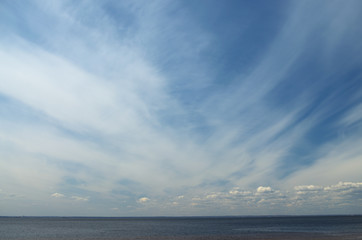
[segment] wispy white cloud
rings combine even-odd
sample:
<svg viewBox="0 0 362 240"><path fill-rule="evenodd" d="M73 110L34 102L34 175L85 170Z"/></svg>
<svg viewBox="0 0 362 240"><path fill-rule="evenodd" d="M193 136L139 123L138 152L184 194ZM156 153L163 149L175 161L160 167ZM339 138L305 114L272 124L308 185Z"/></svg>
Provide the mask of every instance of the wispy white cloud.
<svg viewBox="0 0 362 240"><path fill-rule="evenodd" d="M65 195L60 193L54 193L50 196L57 198L61 198L65 197Z"/></svg>
<svg viewBox="0 0 362 240"><path fill-rule="evenodd" d="M341 121L341 123L348 126L359 122L362 120L362 104L360 104L358 105L349 111Z"/></svg>
<svg viewBox="0 0 362 240"><path fill-rule="evenodd" d="M360 177L359 173L361 165L361 155L362 153L359 147L361 143L358 131L355 136L354 133L347 139L338 140L334 142L330 142L324 146L321 146L317 155L315 163L305 168L301 169L288 177L285 182L285 185L295 185L299 183L304 183L311 184L315 183L322 184L327 184L333 181L333 179L343 179L353 181L359 181ZM326 169L328 165L328 171Z"/></svg>
<svg viewBox="0 0 362 240"><path fill-rule="evenodd" d="M89 197L83 197L77 196L73 196L70 198L76 201L89 201Z"/></svg>

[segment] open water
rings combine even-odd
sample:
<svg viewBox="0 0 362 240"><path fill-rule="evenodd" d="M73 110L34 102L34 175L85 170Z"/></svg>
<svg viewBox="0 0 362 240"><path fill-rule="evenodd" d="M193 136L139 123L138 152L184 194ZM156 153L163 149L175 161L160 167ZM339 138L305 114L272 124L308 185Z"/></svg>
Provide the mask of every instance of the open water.
<svg viewBox="0 0 362 240"><path fill-rule="evenodd" d="M186 239L190 240L195 239L288 239L362 239L362 216L310 216L306 217L183 217L171 218L167 217L149 218L99 218L77 217L0 217L0 240L14 240L96 240L153 239L170 239L179 240Z"/></svg>

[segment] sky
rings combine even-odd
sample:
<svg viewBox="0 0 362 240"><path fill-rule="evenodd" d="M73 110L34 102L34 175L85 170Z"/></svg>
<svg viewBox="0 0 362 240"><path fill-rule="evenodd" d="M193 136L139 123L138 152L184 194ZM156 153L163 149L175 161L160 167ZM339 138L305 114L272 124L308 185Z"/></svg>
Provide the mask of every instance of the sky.
<svg viewBox="0 0 362 240"><path fill-rule="evenodd" d="M0 216L144 216L281 215L330 214L362 214L362 0L341 1L327 0L251 1L237 0L107 1L39 1L1 0L0 8Z"/></svg>

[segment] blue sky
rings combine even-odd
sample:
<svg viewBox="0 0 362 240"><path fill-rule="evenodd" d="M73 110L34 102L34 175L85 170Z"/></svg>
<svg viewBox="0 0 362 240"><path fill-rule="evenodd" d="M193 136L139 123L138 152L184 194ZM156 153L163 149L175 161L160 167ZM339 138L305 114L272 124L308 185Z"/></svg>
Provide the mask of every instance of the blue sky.
<svg viewBox="0 0 362 240"><path fill-rule="evenodd" d="M0 179L0 215L135 216L314 214L362 214L362 27L362 1L88 1L5 1L0 2Z"/></svg>

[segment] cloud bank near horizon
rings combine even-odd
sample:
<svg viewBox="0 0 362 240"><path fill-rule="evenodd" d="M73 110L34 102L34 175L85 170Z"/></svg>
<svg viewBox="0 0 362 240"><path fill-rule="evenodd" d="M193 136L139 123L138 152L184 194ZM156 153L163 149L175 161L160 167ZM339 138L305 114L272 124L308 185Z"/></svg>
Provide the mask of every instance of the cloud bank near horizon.
<svg viewBox="0 0 362 240"><path fill-rule="evenodd" d="M359 213L361 204L362 140L361 136L362 106L361 66L362 62L362 30L357 26L362 18L360 1L318 1L278 1L274 4L233 1L229 2L148 1L77 1L30 2L4 1L0 9L0 28L3 33L0 39L0 215L185 215L302 214Z"/></svg>

